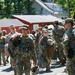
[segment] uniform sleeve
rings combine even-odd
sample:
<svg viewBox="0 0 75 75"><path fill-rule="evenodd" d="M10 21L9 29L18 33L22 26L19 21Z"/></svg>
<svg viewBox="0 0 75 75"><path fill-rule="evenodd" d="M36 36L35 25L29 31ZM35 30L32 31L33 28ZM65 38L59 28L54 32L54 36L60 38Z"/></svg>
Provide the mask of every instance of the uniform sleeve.
<svg viewBox="0 0 75 75"><path fill-rule="evenodd" d="M63 42L62 43L64 55L67 56L68 54L69 45L68 44L69 38L68 34L65 33L63 37Z"/></svg>

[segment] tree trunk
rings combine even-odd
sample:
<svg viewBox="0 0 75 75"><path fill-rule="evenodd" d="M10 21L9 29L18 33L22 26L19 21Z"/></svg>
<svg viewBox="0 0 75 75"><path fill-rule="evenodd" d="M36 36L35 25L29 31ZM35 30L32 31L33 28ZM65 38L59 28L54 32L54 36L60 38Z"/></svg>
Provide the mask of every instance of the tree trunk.
<svg viewBox="0 0 75 75"><path fill-rule="evenodd" d="M68 17L70 17L70 2L71 1L67 0L68 12Z"/></svg>

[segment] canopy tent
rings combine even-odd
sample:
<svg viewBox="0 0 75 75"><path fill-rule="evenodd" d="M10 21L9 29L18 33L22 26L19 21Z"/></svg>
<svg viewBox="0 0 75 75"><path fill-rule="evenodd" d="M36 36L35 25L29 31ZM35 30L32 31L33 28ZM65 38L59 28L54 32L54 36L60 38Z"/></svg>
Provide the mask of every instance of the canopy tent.
<svg viewBox="0 0 75 75"><path fill-rule="evenodd" d="M10 25L14 25L16 30L17 32L18 30L18 28L23 25L25 24L16 19L3 19L5 20L1 19L0 22L0 30L6 30L8 35L9 31L9 27Z"/></svg>
<svg viewBox="0 0 75 75"><path fill-rule="evenodd" d="M28 23L33 24L46 23L50 23L51 21L51 23L55 21L57 21L62 22L63 20L54 16L50 15L14 15L11 17L16 18L20 20L22 20Z"/></svg>
<svg viewBox="0 0 75 75"><path fill-rule="evenodd" d="M17 26L21 26L25 24L16 19L3 19L5 20L1 19L0 22L0 27L8 27L13 24L13 25Z"/></svg>

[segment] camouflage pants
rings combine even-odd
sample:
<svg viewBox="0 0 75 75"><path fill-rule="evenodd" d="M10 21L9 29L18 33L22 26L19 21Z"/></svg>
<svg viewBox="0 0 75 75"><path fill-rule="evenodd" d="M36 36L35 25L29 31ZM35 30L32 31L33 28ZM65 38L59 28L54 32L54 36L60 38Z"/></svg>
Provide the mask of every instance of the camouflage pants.
<svg viewBox="0 0 75 75"><path fill-rule="evenodd" d="M66 64L66 68L68 72L68 75L75 75L75 63L68 61Z"/></svg>
<svg viewBox="0 0 75 75"><path fill-rule="evenodd" d="M11 57L11 66L14 72L14 75L16 75L16 59L12 59Z"/></svg>
<svg viewBox="0 0 75 75"><path fill-rule="evenodd" d="M30 75L31 66L30 59L22 57L18 57L16 60L16 71L17 75L23 75L23 70L25 74L26 75Z"/></svg>
<svg viewBox="0 0 75 75"><path fill-rule="evenodd" d="M2 60L4 65L6 65L5 53L5 50L3 48L1 52L2 56Z"/></svg>
<svg viewBox="0 0 75 75"><path fill-rule="evenodd" d="M40 50L38 50L38 56L37 54L38 58L37 57L38 61L38 66L41 68L45 68L47 64L47 62L46 57L45 59L42 55L42 51Z"/></svg>
<svg viewBox="0 0 75 75"><path fill-rule="evenodd" d="M58 56L59 59L61 64L63 65L65 63L66 59L63 52L63 48L61 44L62 43L57 43L58 49L57 51L58 53L57 52Z"/></svg>
<svg viewBox="0 0 75 75"><path fill-rule="evenodd" d="M1 49L0 51L0 66L1 64Z"/></svg>
<svg viewBox="0 0 75 75"><path fill-rule="evenodd" d="M5 53L4 49L1 49L0 52L0 66L1 64L1 57L2 55L2 59L4 66L6 64L5 61Z"/></svg>

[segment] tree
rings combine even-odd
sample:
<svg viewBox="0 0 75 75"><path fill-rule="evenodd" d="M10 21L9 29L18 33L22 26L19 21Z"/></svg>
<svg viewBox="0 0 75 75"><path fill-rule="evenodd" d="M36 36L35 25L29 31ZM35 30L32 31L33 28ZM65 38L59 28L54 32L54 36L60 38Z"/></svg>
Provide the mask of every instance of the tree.
<svg viewBox="0 0 75 75"><path fill-rule="evenodd" d="M74 12L73 19L75 19L75 10Z"/></svg>
<svg viewBox="0 0 75 75"><path fill-rule="evenodd" d="M2 15L8 18L11 18L11 15L16 14L31 14L29 15L34 14L35 14L35 13L34 9L36 8L32 8L33 0L4 0L2 5L0 2L0 9L1 11L3 7L3 11ZM22 12L25 8L27 11L27 13ZM0 1L1 1L2 0L0 0Z"/></svg>
<svg viewBox="0 0 75 75"><path fill-rule="evenodd" d="M70 2L71 1L67 0L68 12L68 17L70 17Z"/></svg>
<svg viewBox="0 0 75 75"><path fill-rule="evenodd" d="M7 18L11 16L11 0L4 0L4 13Z"/></svg>
<svg viewBox="0 0 75 75"><path fill-rule="evenodd" d="M26 11L27 9L27 13L26 14L30 15L33 14L31 15L35 14L35 13L34 9L36 9L32 7L32 5L34 1L30 0L25 0L24 4L25 6Z"/></svg>
<svg viewBox="0 0 75 75"><path fill-rule="evenodd" d="M75 9L75 1L73 0L63 0L65 1L61 0L53 0L56 2L54 3L61 4L62 5L64 10L65 10L69 13L69 17L73 18L74 13Z"/></svg>
<svg viewBox="0 0 75 75"><path fill-rule="evenodd" d="M4 11L4 5L3 0L0 0L0 18L2 18L4 14L3 9Z"/></svg>

